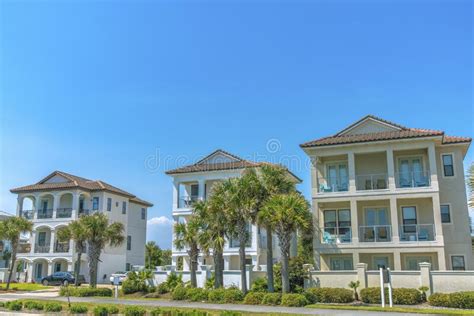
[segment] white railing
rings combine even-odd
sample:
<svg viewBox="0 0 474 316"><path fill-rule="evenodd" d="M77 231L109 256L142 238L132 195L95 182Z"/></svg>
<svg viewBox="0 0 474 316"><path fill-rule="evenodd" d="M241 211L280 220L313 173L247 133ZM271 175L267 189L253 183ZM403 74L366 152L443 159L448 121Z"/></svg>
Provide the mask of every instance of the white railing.
<svg viewBox="0 0 474 316"><path fill-rule="evenodd" d="M396 188L407 188L422 187L426 187L430 186L430 173L427 171L422 171L418 172L400 172L396 173Z"/></svg>
<svg viewBox="0 0 474 316"><path fill-rule="evenodd" d="M47 219L52 218L53 214L53 209L42 209L37 211L37 218L40 219Z"/></svg>
<svg viewBox="0 0 474 316"><path fill-rule="evenodd" d="M180 197L178 207L181 208L189 208L193 206L193 204L199 200L198 196L186 196L181 198Z"/></svg>
<svg viewBox="0 0 474 316"><path fill-rule="evenodd" d="M375 225L371 226L359 226L359 242L390 242L392 239L392 233L390 225Z"/></svg>
<svg viewBox="0 0 474 316"><path fill-rule="evenodd" d="M34 252L37 253L48 253L50 249L50 245L49 244L41 245L35 244Z"/></svg>
<svg viewBox="0 0 474 316"><path fill-rule="evenodd" d="M318 192L322 193L335 192L343 192L348 191L349 186L349 182L348 178L341 178L343 179L335 178L318 178Z"/></svg>
<svg viewBox="0 0 474 316"><path fill-rule="evenodd" d="M70 218L72 215L72 208L57 208L56 213L56 218Z"/></svg>
<svg viewBox="0 0 474 316"><path fill-rule="evenodd" d="M413 224L409 225L400 225L400 241L407 242L411 242L434 241L436 238L434 224Z"/></svg>
<svg viewBox="0 0 474 316"><path fill-rule="evenodd" d="M381 174L372 174L360 175L356 175L356 189L359 190L379 190L388 189L388 176L385 172Z"/></svg>
<svg viewBox="0 0 474 316"><path fill-rule="evenodd" d="M335 243L339 244L340 243L351 243L352 239L352 234L351 227L323 227L325 228L321 228L322 234L322 243L330 244Z"/></svg>
<svg viewBox="0 0 474 316"><path fill-rule="evenodd" d="M20 216L26 219L33 219L34 217L34 215L35 211L33 210L24 210L20 212Z"/></svg>

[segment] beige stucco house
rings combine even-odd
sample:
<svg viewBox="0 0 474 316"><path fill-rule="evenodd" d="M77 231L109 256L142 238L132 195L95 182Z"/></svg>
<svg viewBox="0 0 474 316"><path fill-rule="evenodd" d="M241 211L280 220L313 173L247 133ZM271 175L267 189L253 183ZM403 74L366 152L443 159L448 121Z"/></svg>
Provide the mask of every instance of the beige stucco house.
<svg viewBox="0 0 474 316"><path fill-rule="evenodd" d="M369 270L384 266L396 270L417 270L419 262L430 262L434 270L474 270L464 176L463 161L472 138L447 136L443 131L410 128L369 115L333 135L299 145L311 157L312 204L316 229L314 240L316 267L321 270L354 270L356 263L367 263Z"/></svg>

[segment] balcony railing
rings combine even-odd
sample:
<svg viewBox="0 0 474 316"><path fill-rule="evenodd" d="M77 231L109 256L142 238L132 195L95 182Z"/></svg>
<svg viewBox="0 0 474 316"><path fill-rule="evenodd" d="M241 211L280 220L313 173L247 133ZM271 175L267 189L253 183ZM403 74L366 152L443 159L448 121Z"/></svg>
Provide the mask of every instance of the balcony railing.
<svg viewBox="0 0 474 316"><path fill-rule="evenodd" d="M350 243L352 240L352 234L351 227L325 227L321 229L323 233L322 236L322 242L325 243L329 244L336 243L336 244L343 243Z"/></svg>
<svg viewBox="0 0 474 316"><path fill-rule="evenodd" d="M23 210L22 212L21 210L20 216L26 219L33 219L34 217L34 210Z"/></svg>
<svg viewBox="0 0 474 316"><path fill-rule="evenodd" d="M181 208L188 208L192 207L193 204L199 200L198 196L186 196L179 199L179 203L178 207Z"/></svg>
<svg viewBox="0 0 474 316"><path fill-rule="evenodd" d="M72 214L72 208L58 208L56 212L56 218L71 218Z"/></svg>
<svg viewBox="0 0 474 316"><path fill-rule="evenodd" d="M35 248L34 252L37 253L48 253L50 249L50 245L48 244L41 245L37 244L35 244Z"/></svg>
<svg viewBox="0 0 474 316"><path fill-rule="evenodd" d="M387 189L388 187L388 175L384 173L380 174L376 174L358 175L356 177L356 186L357 190L380 190Z"/></svg>
<svg viewBox="0 0 474 316"><path fill-rule="evenodd" d="M349 183L348 178L344 178L338 179L334 178L318 178L318 192L322 193L333 192L341 192L348 191Z"/></svg>
<svg viewBox="0 0 474 316"><path fill-rule="evenodd" d="M89 215L90 213L89 209L81 209L78 211L78 216L81 217L79 216Z"/></svg>
<svg viewBox="0 0 474 316"><path fill-rule="evenodd" d="M30 253L31 251L31 244L29 243L23 243L18 245L18 249L17 252L20 253Z"/></svg>
<svg viewBox="0 0 474 316"><path fill-rule="evenodd" d="M52 218L53 214L53 209L42 209L37 211L37 218L40 219L45 219Z"/></svg>
<svg viewBox="0 0 474 316"><path fill-rule="evenodd" d="M427 171L422 171L420 172L400 172L396 173L396 188L405 188L426 187L430 187L430 173Z"/></svg>
<svg viewBox="0 0 474 316"><path fill-rule="evenodd" d="M392 233L390 225L375 225L371 226L359 226L359 242L390 242L392 239Z"/></svg>
<svg viewBox="0 0 474 316"><path fill-rule="evenodd" d="M400 225L400 241L407 242L415 242L430 241L434 241L436 236L435 231L434 224L414 224L410 225Z"/></svg>
<svg viewBox="0 0 474 316"><path fill-rule="evenodd" d="M69 242L65 242L67 243L56 243L54 250L55 253L65 253L69 252L70 247Z"/></svg>

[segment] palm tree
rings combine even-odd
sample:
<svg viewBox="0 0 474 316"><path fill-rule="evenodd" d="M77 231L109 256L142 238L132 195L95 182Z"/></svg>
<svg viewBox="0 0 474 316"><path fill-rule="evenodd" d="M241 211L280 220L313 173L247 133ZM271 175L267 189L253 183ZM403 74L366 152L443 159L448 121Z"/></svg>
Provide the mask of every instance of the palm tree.
<svg viewBox="0 0 474 316"><path fill-rule="evenodd" d="M245 248L250 240L249 227L250 223L255 221L259 198L261 193L259 180L255 169L247 169L240 178L233 178L225 181L224 186L229 198L229 207L227 210L227 216L229 223L229 232L231 236L239 241L239 257L241 276L241 284L243 294L247 293L246 267L246 252Z"/></svg>
<svg viewBox="0 0 474 316"><path fill-rule="evenodd" d="M474 207L474 161L469 168L467 178L467 184L470 192L469 199L469 205L470 207Z"/></svg>
<svg viewBox="0 0 474 316"><path fill-rule="evenodd" d="M86 250L86 231L87 229L80 220L69 223L69 225L59 230L57 234L58 240L62 242L73 240L75 244L75 250L77 254L77 259L75 263L74 273L75 275L75 286L79 286L79 275L81 267L81 259L82 255Z"/></svg>
<svg viewBox="0 0 474 316"><path fill-rule="evenodd" d="M295 186L295 182L290 179L288 175L288 171L282 167L273 165L264 165L259 170L259 176L261 192L258 209L259 209L263 206L268 199L277 194L282 194L291 192L296 190ZM266 242L267 288L268 292L274 292L273 267L273 230L272 223L265 217L261 216L257 216L257 223L265 228L266 232Z"/></svg>
<svg viewBox="0 0 474 316"><path fill-rule="evenodd" d="M145 245L145 264L147 269L155 269L156 266L159 266L163 264L163 260L162 258L163 252L161 248L157 245L155 241L148 241Z"/></svg>
<svg viewBox="0 0 474 316"><path fill-rule="evenodd" d="M97 283L98 263L102 251L106 245L113 247L119 247L124 241L124 225L119 222L114 222L110 224L107 216L102 213L94 213L94 214L81 217L79 220L81 226L85 227L85 239L88 245L89 274L90 276L90 287L96 288Z"/></svg>
<svg viewBox="0 0 474 316"><path fill-rule="evenodd" d="M0 240L4 240L8 241L11 245L11 264L8 278L7 283L6 290L9 290L11 280L15 266L21 233L26 232L31 233L33 228L33 223L22 217L12 216L1 222L0 223Z"/></svg>
<svg viewBox="0 0 474 316"><path fill-rule="evenodd" d="M191 287L197 287L197 281L196 274L198 261L199 249L199 244L201 229L201 218L194 215L192 215L187 221L186 223L176 223L174 227L174 231L175 235L174 243L177 249L180 250L187 248L187 252L189 256L190 260L190 267Z"/></svg>
<svg viewBox="0 0 474 316"><path fill-rule="evenodd" d="M290 289L289 278L289 261L291 240L294 233L299 229L304 229L311 225L311 215L309 209L309 204L300 193L294 192L287 194L281 194L271 197L265 205L259 215L262 217L267 217L279 239L279 244L282 254L282 264L281 268L282 282L282 289L283 293L288 293Z"/></svg>

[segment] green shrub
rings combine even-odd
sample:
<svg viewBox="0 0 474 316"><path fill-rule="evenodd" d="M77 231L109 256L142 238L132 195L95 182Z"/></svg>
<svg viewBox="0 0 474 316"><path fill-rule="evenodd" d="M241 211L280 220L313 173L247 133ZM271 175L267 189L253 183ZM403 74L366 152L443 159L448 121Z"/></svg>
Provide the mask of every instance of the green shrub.
<svg viewBox="0 0 474 316"><path fill-rule="evenodd" d="M262 304L267 305L278 305L281 303L281 299L282 295L279 293L268 293L264 295L262 302Z"/></svg>
<svg viewBox="0 0 474 316"><path fill-rule="evenodd" d="M175 300L185 300L187 297L187 290L183 286L179 285L172 291L172 299Z"/></svg>
<svg viewBox="0 0 474 316"><path fill-rule="evenodd" d="M303 293L310 304L321 303L349 303L354 301L353 291L347 289L341 288L309 288Z"/></svg>
<svg viewBox="0 0 474 316"><path fill-rule="evenodd" d="M75 304L71 305L70 309L69 309L72 314L86 314L88 312L88 308L87 305L81 304Z"/></svg>
<svg viewBox="0 0 474 316"><path fill-rule="evenodd" d="M4 302L0 302L0 307L5 307L5 303Z"/></svg>
<svg viewBox="0 0 474 316"><path fill-rule="evenodd" d="M267 292L268 287L267 286L267 282L268 282L266 277L262 277L260 278L256 278L251 287L251 292Z"/></svg>
<svg viewBox="0 0 474 316"><path fill-rule="evenodd" d="M429 304L433 306L437 306L455 308L470 309L474 309L474 291L467 291L463 292L458 292L446 294L440 293L435 293L431 295L428 299Z"/></svg>
<svg viewBox="0 0 474 316"><path fill-rule="evenodd" d="M124 309L124 315L127 316L142 316L146 315L146 309L140 306L126 306Z"/></svg>
<svg viewBox="0 0 474 316"><path fill-rule="evenodd" d="M45 302L44 308L46 312L60 312L62 309L62 305L60 303L54 302L47 302L46 304Z"/></svg>
<svg viewBox="0 0 474 316"><path fill-rule="evenodd" d="M80 297L89 297L93 296L108 297L112 297L113 293L112 289L108 288L100 288L78 287L76 288L72 287L61 287L60 292L59 291L60 296L67 296L69 291L69 296Z"/></svg>
<svg viewBox="0 0 474 316"><path fill-rule="evenodd" d="M24 301L23 304L24 308L30 310L43 310L44 308L44 307L43 303L36 301Z"/></svg>
<svg viewBox="0 0 474 316"><path fill-rule="evenodd" d="M151 309L149 312L151 316L158 316L162 315L162 310L158 307Z"/></svg>
<svg viewBox="0 0 474 316"><path fill-rule="evenodd" d="M142 270L137 272L130 272L127 274L127 278L122 284L122 290L124 294L129 294L139 292L147 292L151 291L151 287L149 285L148 280L153 279L153 274L151 270Z"/></svg>
<svg viewBox="0 0 474 316"><path fill-rule="evenodd" d="M165 283L169 292L172 292L176 287L180 285L184 286L184 282L182 280L182 275L178 274L180 275L176 274L174 271L169 274Z"/></svg>
<svg viewBox="0 0 474 316"><path fill-rule="evenodd" d="M160 283L156 289L156 292L160 294L164 294L169 292L169 289L167 283L163 282L164 283Z"/></svg>
<svg viewBox="0 0 474 316"><path fill-rule="evenodd" d="M263 299L266 293L262 292L248 292L244 299L244 304L254 305L258 305L262 304Z"/></svg>
<svg viewBox="0 0 474 316"><path fill-rule="evenodd" d="M6 305L7 309L13 311L20 311L22 309L23 305L21 301L9 301L11 302L7 302Z"/></svg>
<svg viewBox="0 0 474 316"><path fill-rule="evenodd" d="M300 294L284 294L282 295L281 304L282 306L297 307L302 307L308 304L308 302L304 295Z"/></svg>
<svg viewBox="0 0 474 316"><path fill-rule="evenodd" d="M242 314L241 312L231 311L222 311L220 314L220 316L241 316Z"/></svg>
<svg viewBox="0 0 474 316"><path fill-rule="evenodd" d="M225 289L221 288L217 289L214 289L209 291L208 298L209 301L213 303L224 303Z"/></svg>
<svg viewBox="0 0 474 316"><path fill-rule="evenodd" d="M400 305L414 305L422 303L422 295L417 289L401 288L393 289L393 304ZM366 288L361 290L361 299L364 303L375 304L380 304L381 302L380 288L373 287L375 288ZM385 288L385 300L387 304L389 301L388 292L388 288Z"/></svg>
<svg viewBox="0 0 474 316"><path fill-rule="evenodd" d="M208 290L201 288L188 288L186 294L187 299L194 302L198 302L207 301L208 299Z"/></svg>
<svg viewBox="0 0 474 316"><path fill-rule="evenodd" d="M119 308L114 305L98 305L94 307L93 314L96 316L105 316L119 313Z"/></svg>
<svg viewBox="0 0 474 316"><path fill-rule="evenodd" d="M228 288L230 289L226 289L224 293L224 303L235 303L243 301L244 297L243 293L240 289L234 288Z"/></svg>
<svg viewBox="0 0 474 316"><path fill-rule="evenodd" d="M213 271L210 278L206 280L205 287L205 289L210 290L214 288L215 278L215 274Z"/></svg>

